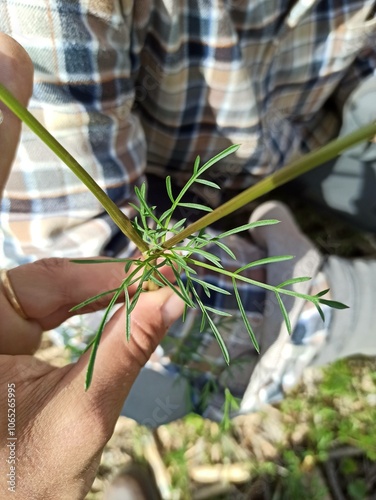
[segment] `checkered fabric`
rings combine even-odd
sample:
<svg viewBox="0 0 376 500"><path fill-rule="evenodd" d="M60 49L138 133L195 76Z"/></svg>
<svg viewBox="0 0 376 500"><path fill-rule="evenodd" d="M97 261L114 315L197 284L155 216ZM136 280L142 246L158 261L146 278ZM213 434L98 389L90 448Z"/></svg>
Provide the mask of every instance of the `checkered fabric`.
<svg viewBox="0 0 376 500"><path fill-rule="evenodd" d="M35 85L30 110L76 158L124 211L131 214L128 202L133 199L133 186L142 182L146 171L162 176L170 173L178 184L190 174L197 153L206 160L233 143L241 144L239 151L213 168L208 176L223 186L222 197L246 187L282 166L290 159L321 145L338 133L341 107L348 94L375 68L375 0L304 1L268 0L1 0L0 5L0 30L11 35L25 47L35 64ZM30 260L45 255L94 255L100 253L116 230L96 200L65 166L25 127L20 146L1 206L0 257L3 265ZM221 202L221 195L202 188L200 194L214 206Z"/></svg>

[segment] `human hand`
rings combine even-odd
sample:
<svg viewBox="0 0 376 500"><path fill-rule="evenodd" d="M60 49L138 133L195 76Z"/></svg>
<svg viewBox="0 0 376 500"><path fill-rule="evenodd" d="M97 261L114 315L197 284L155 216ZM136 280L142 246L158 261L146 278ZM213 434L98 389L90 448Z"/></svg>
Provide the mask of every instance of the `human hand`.
<svg viewBox="0 0 376 500"><path fill-rule="evenodd" d="M0 33L0 82L8 88L19 100L25 106L31 96L32 90L33 67L29 57L25 50L13 39L7 35ZM0 111L2 124L0 126L0 198L7 179L17 146L21 127L21 122L16 116L12 114L8 108L0 102Z"/></svg>
<svg viewBox="0 0 376 500"><path fill-rule="evenodd" d="M85 374L90 353L83 355L78 362L61 368L56 368L32 356L39 345L42 331L55 327L71 315L68 309L87 298L120 283L124 276L123 265L119 263L82 265L72 263L65 259L46 259L10 270L7 276L26 318L21 317L9 301L9 290L0 283L0 401L1 421L8 422L0 427L0 459L2 474L0 478L0 498L58 500L84 498L94 478L103 448L110 437L125 399L141 368L149 358L170 325L182 313L183 303L169 288L142 294L131 316L131 339L127 343L124 326L124 308L119 309L105 327L98 353L92 384L88 392L84 391ZM29 58L20 46L9 37L0 34L0 79L25 105L30 94L32 73ZM6 181L19 137L20 123L4 106L0 106L4 117L0 130L0 193ZM106 301L89 307L105 307Z"/></svg>
<svg viewBox="0 0 376 500"><path fill-rule="evenodd" d="M169 327L182 312L183 302L168 288L142 294L131 317L131 340L126 342L123 307L116 313L106 326L98 352L92 384L88 392L83 391L90 352L84 354L78 362L61 368L56 368L29 355L0 355L0 407L2 412L16 422L15 429L3 425L0 430L0 462L6 466L1 469L6 471L0 479L0 498L10 497L7 473L15 472L16 480L12 498L59 499L79 499L84 497L93 481L103 448L110 437L127 395L141 368L149 358ZM69 315L68 311L71 306L107 288L120 272L119 264L74 264L65 259L48 259L12 269L8 274L19 302L29 319L22 319L8 302L3 289L0 290L0 340L3 351L34 351L42 329L55 326ZM15 412L8 404L8 387L15 399ZM29 326L31 341L28 336Z"/></svg>

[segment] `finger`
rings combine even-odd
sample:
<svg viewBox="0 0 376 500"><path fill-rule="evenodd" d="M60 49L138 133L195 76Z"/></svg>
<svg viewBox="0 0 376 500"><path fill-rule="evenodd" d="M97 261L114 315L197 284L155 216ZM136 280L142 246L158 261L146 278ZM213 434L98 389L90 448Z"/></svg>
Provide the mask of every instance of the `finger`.
<svg viewBox="0 0 376 500"><path fill-rule="evenodd" d="M24 477L26 473L28 450L36 450L42 464L48 459L50 463L59 463L59 470L69 472L70 476L76 478L76 484L94 475L101 451L113 432L114 427L125 399L141 367L154 350L169 326L182 311L183 306L181 302L169 287L153 292L147 292L142 294L138 305L133 312L131 321L132 339L128 344L125 339L123 311L119 311L107 326L99 350L92 386L88 391L84 391L84 381L89 357L87 352L77 363L54 369L30 357L19 357L7 364L17 373L16 380L20 401L17 420L21 434L22 428L27 429L27 443L20 442L20 463L19 474ZM79 493L69 493L65 498L82 498L82 487ZM59 480L55 491L61 491ZM43 491L51 490L42 484Z"/></svg>
<svg viewBox="0 0 376 500"><path fill-rule="evenodd" d="M66 259L50 258L17 267L8 271L8 276L17 299L28 319L24 319L15 311L6 298L3 287L0 285L0 307L2 324L7 325L6 330L2 331L0 337L0 354L31 354L39 347L42 332L56 327L73 314L69 312L72 307L89 298L101 292L118 286L125 276L123 263L82 265L73 263ZM89 310L95 310L103 307L104 302L93 304Z"/></svg>
<svg viewBox="0 0 376 500"><path fill-rule="evenodd" d="M132 385L140 371L160 342L171 324L181 316L184 308L184 303L170 288L166 287L156 291L144 293L140 297L137 305L131 315L131 337L128 343L125 334L125 319L124 308L118 311L107 325L97 352L92 382L88 391L84 393L84 388L90 352L85 353L73 368L69 375L76 390L80 392L96 415L100 414L106 426L110 425L115 422Z"/></svg>
<svg viewBox="0 0 376 500"><path fill-rule="evenodd" d="M72 262L68 259L62 258L47 258L9 270L8 274L19 301L28 318L39 320L43 327L48 328L55 326L70 316L69 309L87 299L98 294L118 287L125 278L124 263L81 264ZM108 297L99 303L93 303L89 310L96 310L102 307L109 301Z"/></svg>
<svg viewBox="0 0 376 500"><path fill-rule="evenodd" d="M41 260L12 269L7 273L18 300L28 319L22 319L7 302L0 286L0 303L2 322L7 325L12 325L12 329L8 328L0 338L0 352L4 354L24 354L34 352L38 347L42 331L48 330L56 327L72 315L70 309L85 300L98 294L118 287L125 278L124 263L80 264L74 263L67 259L51 258ZM94 302L89 306L76 312L80 314L101 309L107 305L112 295L103 296L103 300ZM172 271L167 269L166 273L169 278L173 280ZM131 296L136 285L128 289Z"/></svg>
<svg viewBox="0 0 376 500"><path fill-rule="evenodd" d="M117 288L129 274L134 271L133 266L126 274L124 262L111 262L87 264L73 262L65 258L47 258L12 269L8 274L19 301L28 318L40 320L42 325L46 327L56 326L57 322L53 315L63 310L64 318L59 316L58 320L64 319L70 316L69 309L79 304L83 301L100 293ZM112 295L105 295L103 299L92 303L89 308L79 310L78 313L99 310L107 305ZM136 289L137 284L133 284L128 290L131 296ZM166 269L167 276L173 280L173 272Z"/></svg>
<svg viewBox="0 0 376 500"><path fill-rule="evenodd" d="M58 461L61 470L71 471L71 477L80 478L88 463L95 468L99 455L112 433L125 399L141 367L150 356L170 325L182 312L183 304L169 287L153 292L143 293L137 306L132 314L131 327L132 337L130 343L126 341L124 327L124 313L121 309L107 325L98 352L98 356L91 388L85 392L84 383L90 353L85 354L77 363L53 369L29 357L16 357L14 362L8 363L17 373L18 391L26 391L27 397L20 399L19 416L18 424L28 429L28 444L42 452L42 458L49 457L52 462ZM69 498L81 498L81 495L73 494ZM63 441L67 446L60 448ZM37 417L33 419L32 415L36 412Z"/></svg>
<svg viewBox="0 0 376 500"><path fill-rule="evenodd" d="M32 92L33 68L30 58L24 49L13 39L7 35L0 33L0 82L9 90L13 93L22 104L26 106ZM2 114L2 123L0 127L0 198L4 187L7 180L18 142L21 126L20 120L0 101L0 110Z"/></svg>
<svg viewBox="0 0 376 500"><path fill-rule="evenodd" d="M14 309L6 297L1 283L0 288L0 316L1 320L0 339L0 354L7 354L11 355L20 354L32 354L38 349L41 339L42 330L38 322L32 320L27 321L20 316Z"/></svg>

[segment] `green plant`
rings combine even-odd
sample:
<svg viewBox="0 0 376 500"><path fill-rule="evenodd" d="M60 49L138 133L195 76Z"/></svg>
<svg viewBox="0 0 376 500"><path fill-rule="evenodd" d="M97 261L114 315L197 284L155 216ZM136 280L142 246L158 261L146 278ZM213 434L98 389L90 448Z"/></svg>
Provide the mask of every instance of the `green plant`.
<svg viewBox="0 0 376 500"><path fill-rule="evenodd" d="M344 138L337 139L319 150L311 153L276 172L215 210L206 206L182 202L184 194L196 183L220 190L218 185L204 178L203 174L214 164L238 149L237 145L231 146L201 166L200 157L196 158L191 178L176 197L172 193L170 176L166 178L166 190L172 206L159 217L155 213L155 207L150 207L147 202L145 185L135 191L140 205L133 205L139 216L133 221L127 218L81 166L53 137L14 97L4 86L0 85L0 98L77 176L89 188L125 235L136 244L142 255L142 259L122 259L127 275L118 287L87 299L72 310L77 310L106 295L112 295L96 335L88 347L91 351L85 388L90 386L97 351L105 324L110 313L120 296L124 296L126 312L126 338L130 338L130 316L141 294L157 287L168 286L181 297L185 304L185 316L188 308L199 308L202 314L200 331L208 325L217 339L226 362L230 361L226 346L213 319L213 314L226 317L230 314L204 304L196 288L200 285L207 297L213 292L228 294L227 290L200 280L194 267L198 266L231 278L235 297L245 326L256 349L258 345L251 326L247 318L238 289L239 280L274 292L289 333L291 329L290 321L282 299L285 294L313 302L322 317L321 303L340 309L347 306L322 298L329 290L312 295L298 293L287 288L297 283L309 280L309 277L301 277L287 280L277 286L268 285L245 277L242 273L252 267L292 259L287 255L262 259L230 272L224 269L219 258L204 249L210 244L217 245L235 259L235 255L222 241L225 237L257 227L279 223L275 220L258 221L232 229L214 237L205 232L206 227L260 196L337 155L347 148L376 135L376 124L370 124ZM190 208L207 212L202 218L190 225L185 226L186 219L172 222L175 210L179 207ZM171 267L175 279L174 283L167 279L160 269L166 265ZM75 262L91 264L97 262L105 264L119 259L105 260L80 260ZM133 297L129 297L128 288L135 284L137 288Z"/></svg>
<svg viewBox="0 0 376 500"><path fill-rule="evenodd" d="M322 370L322 380L318 382L315 391L308 396L303 387L299 386L282 401L280 407L282 414L287 416L286 421L286 431L291 435L295 432L296 427L302 425L307 427L307 433L304 442L304 449L309 450L318 462L322 463L328 460L331 452L337 448L346 447L354 447L362 452L369 461L376 461L376 436L370 431L376 418L376 407L370 402L370 398L375 392L375 384L371 377L375 370L375 362L374 358L366 359L350 359L339 360L329 365ZM349 474L351 469L347 463L348 468L344 473Z"/></svg>
<svg viewBox="0 0 376 500"><path fill-rule="evenodd" d="M232 422L231 417L231 413L234 412L240 408L240 400L234 396L228 388L225 388L224 393L225 399L223 409L223 417L220 426L221 430L225 432L229 432L231 428Z"/></svg>

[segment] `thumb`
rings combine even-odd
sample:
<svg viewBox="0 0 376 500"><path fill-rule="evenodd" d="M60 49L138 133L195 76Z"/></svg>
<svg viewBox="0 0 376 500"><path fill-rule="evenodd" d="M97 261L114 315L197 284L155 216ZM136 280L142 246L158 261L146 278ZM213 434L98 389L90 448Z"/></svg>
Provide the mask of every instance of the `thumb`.
<svg viewBox="0 0 376 500"><path fill-rule="evenodd" d="M26 106L32 92L33 68L30 58L24 49L13 39L7 35L0 33L0 83L4 85L22 104ZM7 180L18 142L21 128L21 121L0 101L1 120L0 131L0 198L4 187Z"/></svg>
<svg viewBox="0 0 376 500"><path fill-rule="evenodd" d="M125 311L123 307L113 316L106 326L97 353L92 383L86 394L90 399L90 404L94 405L96 409L111 413L110 417L116 419L131 388L142 367L147 362L169 328L183 313L184 303L170 288L166 287L158 290L141 294L136 307L131 315L131 337L128 343L126 339L125 326ZM73 383L78 391L84 392L85 377L90 355L90 351L83 355L74 367L71 373L74 378Z"/></svg>

